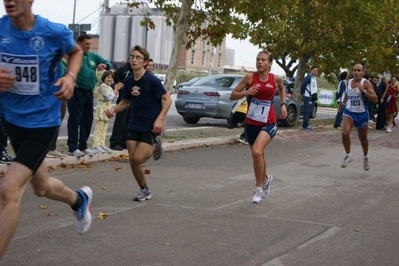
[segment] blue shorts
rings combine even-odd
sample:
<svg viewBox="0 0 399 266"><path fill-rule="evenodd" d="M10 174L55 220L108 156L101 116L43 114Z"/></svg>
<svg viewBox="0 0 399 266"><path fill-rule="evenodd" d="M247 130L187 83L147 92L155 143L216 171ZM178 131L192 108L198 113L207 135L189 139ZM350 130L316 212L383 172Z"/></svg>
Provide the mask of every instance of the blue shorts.
<svg viewBox="0 0 399 266"><path fill-rule="evenodd" d="M251 145L253 145L260 131L264 131L268 133L269 134L271 139L273 139L277 132L277 127L278 129L277 123L273 123L275 124L271 124L263 126L257 126L245 124L245 133L247 137L248 143Z"/></svg>
<svg viewBox="0 0 399 266"><path fill-rule="evenodd" d="M359 129L364 127L368 125L369 119L369 115L368 111L366 111L362 113L354 113L349 111L345 108L343 111L343 115L348 117L353 120L355 128Z"/></svg>

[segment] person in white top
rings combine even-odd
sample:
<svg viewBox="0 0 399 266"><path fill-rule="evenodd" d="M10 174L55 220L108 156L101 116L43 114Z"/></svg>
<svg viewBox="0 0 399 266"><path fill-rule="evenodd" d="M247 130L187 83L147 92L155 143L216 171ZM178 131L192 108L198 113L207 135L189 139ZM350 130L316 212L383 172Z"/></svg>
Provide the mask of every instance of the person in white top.
<svg viewBox="0 0 399 266"><path fill-rule="evenodd" d="M353 78L348 81L346 92L343 102L339 104L339 109L343 109L342 137L342 141L346 154L346 155L341 166L343 168L347 167L353 160L351 153L351 140L350 135L352 127L355 126L358 132L358 136L363 150L363 166L365 171L370 170L368 155L368 151L369 145L367 136L368 132L368 126L369 118L368 107L369 101L375 103L378 99L376 94L370 81L363 78L364 72L364 67L360 64L356 64L353 68Z"/></svg>
<svg viewBox="0 0 399 266"><path fill-rule="evenodd" d="M310 73L305 77L302 83L300 88L303 102L303 120L302 129L305 130L312 130L312 128L309 124L309 122L311 115L311 111L313 108L314 103L316 100L312 98L312 95L317 94L318 90L317 85L317 80L316 78L318 74L318 68L314 66L313 66Z"/></svg>

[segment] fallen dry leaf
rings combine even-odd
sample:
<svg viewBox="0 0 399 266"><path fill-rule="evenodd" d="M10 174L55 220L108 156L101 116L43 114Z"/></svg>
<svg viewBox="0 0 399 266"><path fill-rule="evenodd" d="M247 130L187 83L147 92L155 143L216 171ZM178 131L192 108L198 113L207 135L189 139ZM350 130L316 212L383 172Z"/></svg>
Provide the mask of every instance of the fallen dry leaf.
<svg viewBox="0 0 399 266"><path fill-rule="evenodd" d="M52 217L57 216L57 214L51 213L49 213L48 216Z"/></svg>
<svg viewBox="0 0 399 266"><path fill-rule="evenodd" d="M97 182L98 181L94 180L93 179L92 184L96 184Z"/></svg>
<svg viewBox="0 0 399 266"><path fill-rule="evenodd" d="M355 232L360 232L360 229L354 229Z"/></svg>
<svg viewBox="0 0 399 266"><path fill-rule="evenodd" d="M151 170L147 169L145 169L144 172L144 174L150 174Z"/></svg>
<svg viewBox="0 0 399 266"><path fill-rule="evenodd" d="M101 188L101 189L106 190L108 188L104 186L102 187Z"/></svg>
<svg viewBox="0 0 399 266"><path fill-rule="evenodd" d="M114 167L114 170L117 171L121 169L123 167L120 166L118 167Z"/></svg>
<svg viewBox="0 0 399 266"><path fill-rule="evenodd" d="M108 218L108 214L107 214L100 212L99 213L97 217L97 219L102 220L106 218L107 216Z"/></svg>
<svg viewBox="0 0 399 266"><path fill-rule="evenodd" d="M168 246L172 245L169 243L163 243L163 245Z"/></svg>
<svg viewBox="0 0 399 266"><path fill-rule="evenodd" d="M47 209L48 207L44 205L41 204L39 207L41 208L39 209Z"/></svg>

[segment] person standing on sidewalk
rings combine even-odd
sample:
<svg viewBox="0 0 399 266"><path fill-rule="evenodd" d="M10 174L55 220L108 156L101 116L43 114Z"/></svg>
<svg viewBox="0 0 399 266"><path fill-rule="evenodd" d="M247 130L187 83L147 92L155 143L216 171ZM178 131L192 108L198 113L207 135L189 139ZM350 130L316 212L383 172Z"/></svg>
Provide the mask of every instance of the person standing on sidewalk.
<svg viewBox="0 0 399 266"><path fill-rule="evenodd" d="M116 100L119 94L119 89L122 87L120 83L116 84L113 89L111 86L114 76L112 71L106 69L103 73L101 79L102 83L99 88L98 93L97 102L97 106L95 112L95 127L93 141L93 148L99 153L109 153L112 151L105 145L105 141L108 124L110 119L105 114L106 110L110 108L112 103Z"/></svg>
<svg viewBox="0 0 399 266"><path fill-rule="evenodd" d="M278 87L281 104L281 118L285 118L287 114L285 99L286 95L282 79L280 76L270 73L273 60L272 54L266 51L260 51L256 58L256 64L257 72L246 74L230 95L230 101L238 100L244 97L249 97L249 105L245 123L245 131L252 155L255 178L256 179L254 192L252 200L253 203L259 203L270 194L270 187L273 180L273 176L268 174L266 170L266 163L264 150L276 134L277 130L277 120L273 105L273 99Z"/></svg>
<svg viewBox="0 0 399 266"><path fill-rule="evenodd" d="M112 66L111 63L95 53L89 52L91 44L91 37L85 34L78 37L77 43L84 52L84 56L81 68L76 80L76 83L73 96L67 103L69 115L67 126L68 134L68 138L67 143L69 151L68 154L73 156L80 157L87 155L94 155L98 153L94 149L88 148L87 141L89 137L93 122L93 91L95 88L97 80L96 70L101 71L105 69L110 70Z"/></svg>
<svg viewBox="0 0 399 266"><path fill-rule="evenodd" d="M339 105L343 100L345 95L344 94L346 90L346 85L347 81L348 73L347 71L340 73L340 81L338 85L336 96L336 100L338 104ZM336 129L341 129L341 127L343 116L342 108L338 108L335 120L334 125L333 127Z"/></svg>
<svg viewBox="0 0 399 266"><path fill-rule="evenodd" d="M391 76L391 82L388 87L383 96L382 97L382 101L386 100L386 105L387 123L387 127L386 131L387 133L391 133L393 131L394 127L394 114L398 111L397 106L397 96L399 89L398 85L397 84L397 80L395 76Z"/></svg>
<svg viewBox="0 0 399 266"><path fill-rule="evenodd" d="M161 135L163 128L163 122L172 103L172 99L163 86L161 82L158 78L146 71L146 67L149 61L149 54L147 50L137 45L132 50L130 56L130 61L134 74L125 79L122 100L113 108L108 109L106 113L110 119L116 113L120 112L128 108L132 104L132 112L130 122L127 128L127 146L131 168L133 174L140 188L138 195L133 199L136 201L143 201L151 199L151 193L146 181L142 165L153 155L155 160L159 159L162 153Z"/></svg>
<svg viewBox="0 0 399 266"><path fill-rule="evenodd" d="M351 153L351 141L350 134L353 126L357 129L359 138L363 152L363 167L365 171L370 170L368 152L369 146L368 137L367 139L369 118L368 107L369 101L374 103L378 101L377 96L370 81L364 78L363 79L364 71L364 67L360 63L353 66L353 78L349 80L344 100L338 107L343 110L342 137L342 141L346 154L341 166L343 168L347 167L353 160Z"/></svg>
<svg viewBox="0 0 399 266"><path fill-rule="evenodd" d="M309 125L310 116L313 108L314 101L313 103L312 96L313 94L317 94L318 89L317 86L317 82L316 78L318 74L318 68L314 66L311 69L311 71L304 79L301 86L301 90L303 105L303 119L302 130L310 130L314 129Z"/></svg>
<svg viewBox="0 0 399 266"><path fill-rule="evenodd" d="M11 164L13 161L12 157L7 153L6 149L8 145L8 136L6 128L6 123L3 116L3 108L1 102L0 103L0 163L5 164Z"/></svg>
<svg viewBox="0 0 399 266"><path fill-rule="evenodd" d="M113 150L121 151L126 148L126 139L127 125L129 124L131 113L131 107L120 112L116 113L110 138L110 148ZM118 85L123 87L119 90L119 95L116 104L118 104L122 99L123 92L124 90L123 83L125 79L133 74L133 70L131 66L131 60L129 55L128 61L129 62L123 65L114 72L114 86ZM132 47L132 49L130 53L134 52Z"/></svg>
<svg viewBox="0 0 399 266"><path fill-rule="evenodd" d="M51 158L61 158L65 157L57 148L57 141L58 137L54 139L53 143L50 148L46 156L46 157ZM61 76L64 76L67 72L67 59L64 57L63 56L59 63L61 74ZM61 124L65 116L66 112L67 101L65 100L63 100L61 104Z"/></svg>
<svg viewBox="0 0 399 266"><path fill-rule="evenodd" d="M22 197L29 182L35 194L39 196L66 203L74 210L76 230L82 234L89 230L91 223L91 215L89 209L92 198L92 192L90 188L85 186L75 192L66 186L59 180L49 175L44 159L53 141L57 136L61 120L60 108L62 100L67 100L72 96L76 76L80 69L83 53L73 39L72 32L63 25L51 22L41 16L33 14L32 9L33 0L26 0L4 1L6 15L0 18L0 39L4 41L0 42L0 100L4 108L4 116L10 141L16 154L0 186L0 261L16 230L20 216ZM70 55L66 75L62 77L58 68L59 61L64 54Z"/></svg>
<svg viewBox="0 0 399 266"><path fill-rule="evenodd" d="M388 81L386 77L383 77L378 87L378 89L376 93L378 98L378 111L376 125L376 130L386 130L385 126L387 121L386 110L383 96L385 95L388 87Z"/></svg>

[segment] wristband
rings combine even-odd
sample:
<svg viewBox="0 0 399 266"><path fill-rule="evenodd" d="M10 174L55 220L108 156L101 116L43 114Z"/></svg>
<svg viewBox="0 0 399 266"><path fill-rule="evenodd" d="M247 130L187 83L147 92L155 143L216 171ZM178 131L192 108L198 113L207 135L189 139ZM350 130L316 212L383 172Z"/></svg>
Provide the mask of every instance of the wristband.
<svg viewBox="0 0 399 266"><path fill-rule="evenodd" d="M76 77L72 72L68 72L65 74L68 74L73 77L73 78L76 83Z"/></svg>
<svg viewBox="0 0 399 266"><path fill-rule="evenodd" d="M281 102L281 107L284 105L287 107L286 103L284 101L282 104Z"/></svg>

